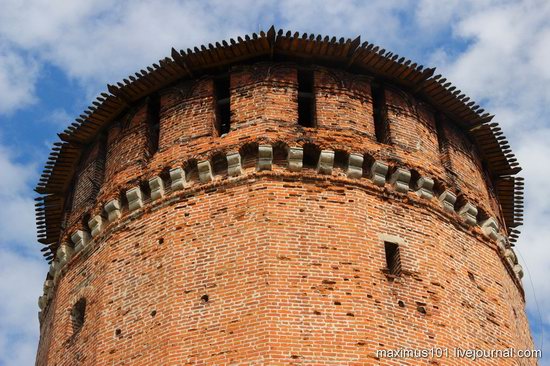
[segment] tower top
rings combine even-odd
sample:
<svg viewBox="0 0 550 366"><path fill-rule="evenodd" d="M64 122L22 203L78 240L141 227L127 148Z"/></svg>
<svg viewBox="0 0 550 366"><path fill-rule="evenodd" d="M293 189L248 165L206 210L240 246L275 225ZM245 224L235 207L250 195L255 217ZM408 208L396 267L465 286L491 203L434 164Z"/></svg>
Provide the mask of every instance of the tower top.
<svg viewBox="0 0 550 366"><path fill-rule="evenodd" d="M272 26L269 30L229 40L178 51L172 48L171 55L107 88L66 130L59 134L60 142L55 142L36 189L41 196L37 198L37 223L39 230L38 241L46 246L43 250L48 259L53 258L62 229L62 217L66 196L80 159L86 147L118 116L139 101L162 88L184 79L194 79L203 75L225 72L235 65L264 61L291 62L302 64L313 64L331 67L397 86L429 104L466 132L479 149L486 168L495 186L511 241L516 241L518 232L515 227L521 225L523 201L523 180L515 176L521 169L506 139L497 123L492 122L494 116L488 113L439 74L435 74L435 68L426 68L419 64L367 42L361 43L360 37L348 39L279 30Z"/></svg>

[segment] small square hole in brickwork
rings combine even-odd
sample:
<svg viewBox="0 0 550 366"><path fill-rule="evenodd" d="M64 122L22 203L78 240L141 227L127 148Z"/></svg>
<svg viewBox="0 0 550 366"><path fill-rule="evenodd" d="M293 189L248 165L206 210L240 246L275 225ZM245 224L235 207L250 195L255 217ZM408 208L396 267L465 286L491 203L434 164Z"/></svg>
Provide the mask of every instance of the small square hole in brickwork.
<svg viewBox="0 0 550 366"><path fill-rule="evenodd" d="M389 274L393 276L400 276L402 272L400 255L398 243L388 242L384 243L385 248L385 252L387 268Z"/></svg>
<svg viewBox="0 0 550 366"><path fill-rule="evenodd" d="M335 151L334 160L334 167L340 169L344 171L347 169L348 165L349 155L347 152L341 150L337 150Z"/></svg>
<svg viewBox="0 0 550 366"><path fill-rule="evenodd" d="M212 170L214 175L219 175L223 176L227 175L228 168L228 164L227 159L225 154L221 152L214 154L211 159L211 164Z"/></svg>
<svg viewBox="0 0 550 366"><path fill-rule="evenodd" d="M78 333L82 328L84 324L85 320L86 305L86 301L83 297L74 304L71 313L71 321L72 325L73 333L74 334Z"/></svg>
<svg viewBox="0 0 550 366"><path fill-rule="evenodd" d="M287 162L288 153L289 149L288 145L284 142L278 141L273 144L273 164L281 166L286 166Z"/></svg>
<svg viewBox="0 0 550 366"><path fill-rule="evenodd" d="M197 164L197 160L195 159L191 159L189 160L188 160L184 167L185 174L187 182L198 182L199 180L199 176Z"/></svg>
<svg viewBox="0 0 550 366"><path fill-rule="evenodd" d="M241 158L242 169L255 168L258 158L258 143L247 143L240 148L239 151Z"/></svg>
<svg viewBox="0 0 550 366"><path fill-rule="evenodd" d="M308 143L303 146L303 167L305 168L316 169L320 154L320 148L313 144L309 143Z"/></svg>

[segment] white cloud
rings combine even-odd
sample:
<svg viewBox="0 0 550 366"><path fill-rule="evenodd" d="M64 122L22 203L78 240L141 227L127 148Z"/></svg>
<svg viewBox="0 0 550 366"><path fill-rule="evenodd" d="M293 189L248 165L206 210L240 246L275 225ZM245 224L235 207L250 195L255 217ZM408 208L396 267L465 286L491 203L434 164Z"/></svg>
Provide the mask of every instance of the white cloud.
<svg viewBox="0 0 550 366"><path fill-rule="evenodd" d="M42 286L47 268L44 259L24 256L12 250L0 249L0 292L3 296L0 302L0 311L3 315L0 319L0 365L30 365L34 363L38 338L38 332L39 327L38 320L37 294L41 294Z"/></svg>
<svg viewBox="0 0 550 366"><path fill-rule="evenodd" d="M8 114L32 104L35 100L34 94L38 68L37 64L31 59L23 57L13 50L5 47L0 43L0 114Z"/></svg>
<svg viewBox="0 0 550 366"><path fill-rule="evenodd" d="M540 125L546 120L533 118L533 111L540 117L540 108L550 102L550 90L547 86L550 79L550 72L545 65L544 56L550 56L548 44L550 40L550 2L533 0L521 2L506 2L502 5L479 7L459 18L453 27L455 37L469 42L467 49L456 57L443 56L439 53L436 60L445 62L440 65L445 75L468 94L479 100L483 100L490 111L497 114L498 118L506 127L532 128Z"/></svg>
<svg viewBox="0 0 550 366"><path fill-rule="evenodd" d="M14 0L7 1L0 16L0 33L19 49L29 50L42 60L59 67L71 77L87 82L117 81L131 70L148 65L169 54L171 47L199 44L241 34L253 24L263 3L249 0L232 3L221 1L190 1L184 2L169 0L154 2L137 1L113 3L109 1L70 1Z"/></svg>
<svg viewBox="0 0 550 366"><path fill-rule="evenodd" d="M43 118L44 122L51 123L59 129L63 129L67 127L71 123L75 116L71 116L65 109L61 108L57 108L53 110L47 115ZM52 146L48 143L48 147Z"/></svg>
<svg viewBox="0 0 550 366"><path fill-rule="evenodd" d="M36 182L37 176L37 164L19 164L14 162L14 157L9 148L0 145L0 172L2 172L2 181L3 187L0 191L0 233L2 233L0 240L0 244L6 244L13 242L30 249L32 253L37 249L34 213L34 202L31 191L30 186Z"/></svg>
<svg viewBox="0 0 550 366"><path fill-rule="evenodd" d="M187 1L165 0L156 2L138 1L113 3L105 0L85 1L5 0L0 15L0 39L8 39L11 46L26 52L34 58L60 68L70 77L80 81L90 96L104 88L105 83L118 81L129 73L169 55L171 47L180 48L192 47L257 31L259 27L265 30L278 20L278 26L299 30L354 37L359 33L394 46L406 47L398 29L403 25L402 17L413 5L404 0L392 1L379 0L367 2L355 1L329 1L322 6L311 0L299 2L287 0L275 3L264 0L247 0L232 2L218 0L202 1Z"/></svg>
<svg viewBox="0 0 550 366"><path fill-rule="evenodd" d="M43 281L47 270L47 266L39 251L40 247L36 242L35 232L34 203L30 187L37 179L36 164L25 164L16 162L16 158L13 153L15 148L0 145L0 172L2 172L2 189L0 193L0 291L2 297L0 304L0 343L0 365L33 365L38 337L37 298L41 291Z"/></svg>

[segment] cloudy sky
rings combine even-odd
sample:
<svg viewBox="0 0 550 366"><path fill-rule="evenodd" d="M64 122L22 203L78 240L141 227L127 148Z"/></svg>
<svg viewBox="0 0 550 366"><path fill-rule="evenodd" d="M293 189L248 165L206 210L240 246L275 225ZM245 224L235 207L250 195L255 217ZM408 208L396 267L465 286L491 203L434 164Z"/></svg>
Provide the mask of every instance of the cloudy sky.
<svg viewBox="0 0 550 366"><path fill-rule="evenodd" d="M295 31L361 38L429 66L436 66L441 73L485 108L496 115L524 169L521 174L526 178L526 221L517 249L526 272L523 282L527 295L527 308L536 344L540 347L544 337L548 354L540 364L550 366L550 251L547 246L550 235L550 175L548 159L550 155L550 0L507 1L477 0L393 0L347 1L280 0L275 2L259 0L228 1L219 0L185 1L29 0L0 0L0 174L0 297L0 365L33 365L38 336L37 301L47 269L36 243L32 191L56 134L75 118L104 87L170 54L171 47L182 49L266 29L271 25Z"/></svg>

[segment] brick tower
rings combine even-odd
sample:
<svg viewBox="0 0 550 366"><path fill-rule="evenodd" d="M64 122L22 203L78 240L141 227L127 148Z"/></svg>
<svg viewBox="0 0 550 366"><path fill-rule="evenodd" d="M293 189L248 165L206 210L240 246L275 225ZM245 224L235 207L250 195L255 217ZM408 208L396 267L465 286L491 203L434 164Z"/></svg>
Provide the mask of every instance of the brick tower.
<svg viewBox="0 0 550 366"><path fill-rule="evenodd" d="M533 346L525 311L522 272L512 249L521 223L522 185L518 165L493 118L431 70L366 43L279 32L273 30L187 51L172 50L172 56L111 86L59 137L37 189L39 237L51 266L39 301L41 333L36 365L222 365L227 364L436 365L471 365L470 359L428 357L396 360L379 356L377 350L448 348L479 349L527 349ZM487 359L474 363L490 365L536 365L535 359Z"/></svg>

